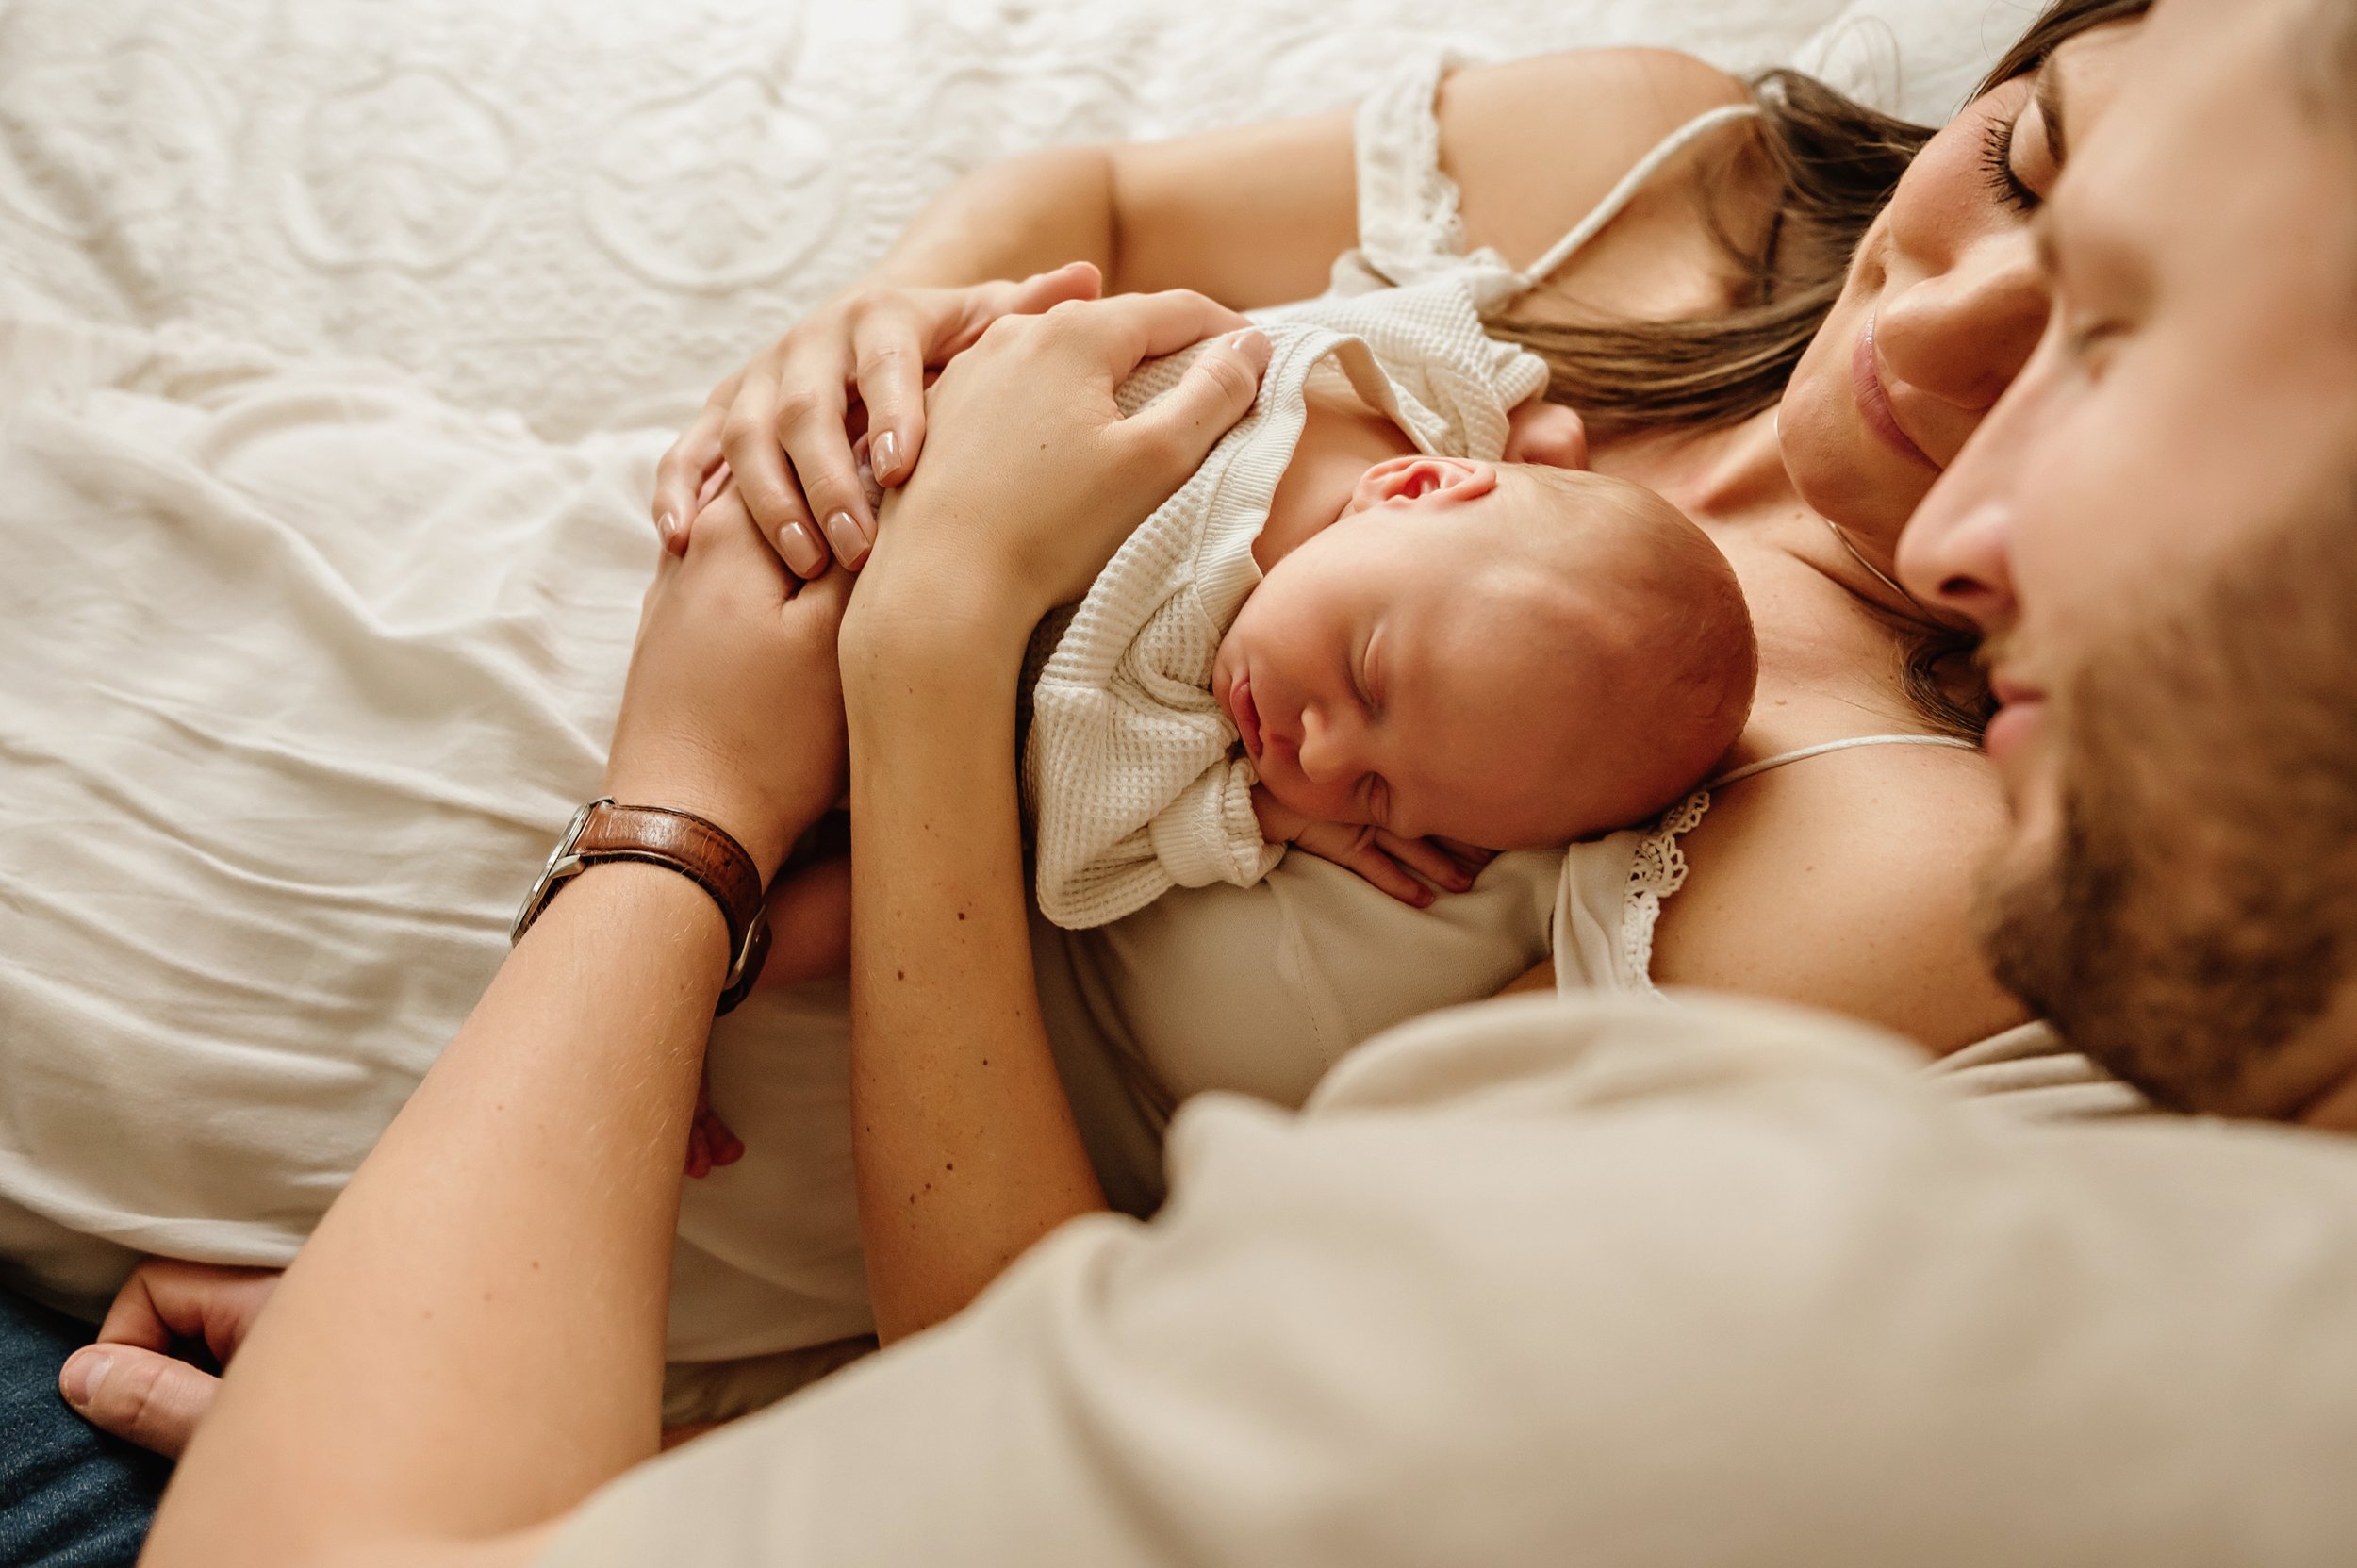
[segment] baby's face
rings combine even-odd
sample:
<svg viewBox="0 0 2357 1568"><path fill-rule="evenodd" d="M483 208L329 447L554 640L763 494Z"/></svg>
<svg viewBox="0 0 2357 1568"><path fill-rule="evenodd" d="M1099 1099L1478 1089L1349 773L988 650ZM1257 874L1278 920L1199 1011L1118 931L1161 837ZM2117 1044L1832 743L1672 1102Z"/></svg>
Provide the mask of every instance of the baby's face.
<svg viewBox="0 0 2357 1568"><path fill-rule="evenodd" d="M1351 510L1277 564L1247 600L1215 656L1212 695L1239 730L1265 786L1287 806L1324 820L1378 825L1403 836L1442 835L1494 849L1540 846L1624 824L1650 804L1626 801L1615 768L1592 765L1621 739L1596 734L1597 681L1617 620L1595 586L1498 551L1496 508L1510 503L1514 470L1507 470L1503 487L1446 488Z"/></svg>

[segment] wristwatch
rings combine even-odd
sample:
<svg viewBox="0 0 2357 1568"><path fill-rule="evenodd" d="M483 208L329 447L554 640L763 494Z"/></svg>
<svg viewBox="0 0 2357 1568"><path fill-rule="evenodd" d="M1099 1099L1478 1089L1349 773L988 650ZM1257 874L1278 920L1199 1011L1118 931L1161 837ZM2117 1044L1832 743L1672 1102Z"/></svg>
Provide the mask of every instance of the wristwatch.
<svg viewBox="0 0 2357 1568"><path fill-rule="evenodd" d="M715 900L726 920L732 961L716 1012L723 1015L740 1003L761 972L770 943L761 876L751 857L733 836L714 823L693 814L664 807L618 804L609 797L585 803L573 817L511 925L511 944L518 942L569 879L596 864L632 860L665 867L690 878Z"/></svg>

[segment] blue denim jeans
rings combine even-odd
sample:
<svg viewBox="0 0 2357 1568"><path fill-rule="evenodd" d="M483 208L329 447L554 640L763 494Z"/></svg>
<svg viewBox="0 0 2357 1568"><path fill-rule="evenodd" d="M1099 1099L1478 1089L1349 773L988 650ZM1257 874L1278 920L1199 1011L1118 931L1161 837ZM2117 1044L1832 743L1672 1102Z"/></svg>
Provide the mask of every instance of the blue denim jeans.
<svg viewBox="0 0 2357 1568"><path fill-rule="evenodd" d="M69 1353L92 1338L91 1328L0 1291L0 1568L91 1568L134 1562L170 1468L168 1462L90 1427L64 1403L57 1387L59 1369Z"/></svg>

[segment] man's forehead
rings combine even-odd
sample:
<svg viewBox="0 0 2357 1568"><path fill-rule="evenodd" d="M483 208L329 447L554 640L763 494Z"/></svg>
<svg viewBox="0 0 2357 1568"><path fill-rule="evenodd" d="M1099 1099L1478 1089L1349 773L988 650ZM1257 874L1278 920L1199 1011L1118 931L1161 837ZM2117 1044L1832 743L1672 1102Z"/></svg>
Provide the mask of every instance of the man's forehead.
<svg viewBox="0 0 2357 1568"><path fill-rule="evenodd" d="M2300 106L2298 45L2316 0L2165 0L2124 62L2124 85L2093 124L2073 131L2082 144L2051 216L2057 236L2114 260L2129 247L2170 287L2225 305L2238 295L2264 303L2270 318L2290 325L2283 290L2335 279L2357 239L2357 136L2333 135ZM2357 308L2357 285L2340 292Z"/></svg>

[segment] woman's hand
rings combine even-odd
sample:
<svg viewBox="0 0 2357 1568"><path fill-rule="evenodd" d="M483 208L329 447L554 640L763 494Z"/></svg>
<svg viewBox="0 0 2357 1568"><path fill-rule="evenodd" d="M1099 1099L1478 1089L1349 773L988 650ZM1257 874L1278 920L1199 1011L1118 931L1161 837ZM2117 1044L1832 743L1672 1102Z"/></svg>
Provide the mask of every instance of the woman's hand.
<svg viewBox="0 0 2357 1568"><path fill-rule="evenodd" d="M878 589L862 600L893 621L979 608L1025 632L1051 608L1079 599L1124 538L1194 471L1218 438L1251 407L1270 344L1244 317L1197 293L1178 291L1061 305L1043 315L1002 318L944 371L928 398L932 431L926 464L886 503L888 518L873 568L912 591ZM1203 344L1180 382L1158 401L1125 419L1114 390L1145 359L1170 355Z"/></svg>
<svg viewBox="0 0 2357 1568"><path fill-rule="evenodd" d="M169 1458L177 1459L214 1400L221 1378L172 1354L175 1345L202 1344L218 1365L226 1369L282 1276L280 1271L210 1265L166 1259L148 1259L138 1265L114 1300L94 1343L70 1356L59 1375L60 1391L70 1406L94 1426Z"/></svg>
<svg viewBox="0 0 2357 1568"><path fill-rule="evenodd" d="M788 574L757 531L738 493L730 488L701 514L684 557L664 556L646 600L609 764L606 791L619 801L685 809L716 821L742 843L767 879L793 841L842 796L846 785L846 740L835 647L851 580L840 569L806 586Z"/></svg>
<svg viewBox="0 0 2357 1568"><path fill-rule="evenodd" d="M684 540L701 494L725 459L755 521L797 576L815 579L833 558L854 569L864 561L875 536L875 509L859 477L851 442L864 427L874 481L889 489L913 473L927 435L925 374L968 348L992 322L1006 315L1043 311L1060 301L1096 298L1101 280L1095 265L1080 261L1021 280L951 289L865 289L850 291L814 312L717 388L696 421L659 462L653 509L667 545Z"/></svg>

